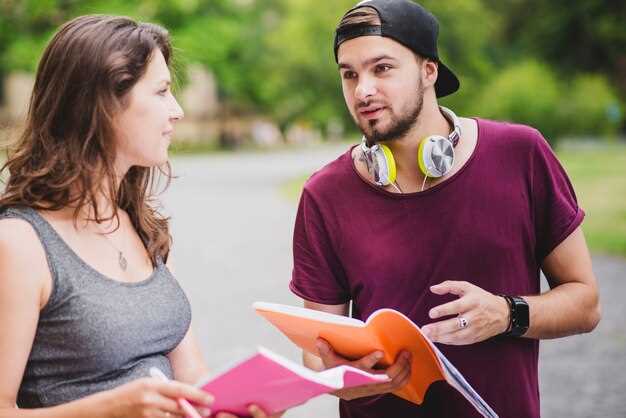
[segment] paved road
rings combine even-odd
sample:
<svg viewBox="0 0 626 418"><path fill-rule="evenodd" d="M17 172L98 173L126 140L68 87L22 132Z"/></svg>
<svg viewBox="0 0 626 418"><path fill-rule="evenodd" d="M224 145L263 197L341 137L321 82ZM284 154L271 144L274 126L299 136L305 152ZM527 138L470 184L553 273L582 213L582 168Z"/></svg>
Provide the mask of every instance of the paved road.
<svg viewBox="0 0 626 418"><path fill-rule="evenodd" d="M291 268L291 238L296 205L280 194L279 187L287 180L312 171L334 158L345 149L345 144L316 148L266 153L234 154L175 158L173 165L178 178L163 197L166 212L172 215L176 272L193 305L194 328L212 369L218 370L249 353L259 344L295 360L299 360L299 352L280 334L253 313L251 303L257 300L294 304L300 303L287 289ZM594 258L596 272L600 280L604 307L604 320L593 334L542 343L540 363L542 402L542 416L547 418L568 417L626 417L626 327L623 322L626 317L626 306L621 299L626 293L626 261L598 256ZM285 418L337 418L336 401L330 397L321 397L303 406L291 410Z"/></svg>

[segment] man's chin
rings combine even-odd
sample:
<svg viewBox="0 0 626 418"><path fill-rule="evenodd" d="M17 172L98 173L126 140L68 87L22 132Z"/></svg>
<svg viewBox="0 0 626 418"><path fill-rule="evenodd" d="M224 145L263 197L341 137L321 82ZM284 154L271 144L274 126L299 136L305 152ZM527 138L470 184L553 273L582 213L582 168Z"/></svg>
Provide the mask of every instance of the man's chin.
<svg viewBox="0 0 626 418"><path fill-rule="evenodd" d="M376 127L369 126L365 127L360 127L361 131L366 138L371 142L378 142L386 140L388 135L388 130L380 129L377 125Z"/></svg>

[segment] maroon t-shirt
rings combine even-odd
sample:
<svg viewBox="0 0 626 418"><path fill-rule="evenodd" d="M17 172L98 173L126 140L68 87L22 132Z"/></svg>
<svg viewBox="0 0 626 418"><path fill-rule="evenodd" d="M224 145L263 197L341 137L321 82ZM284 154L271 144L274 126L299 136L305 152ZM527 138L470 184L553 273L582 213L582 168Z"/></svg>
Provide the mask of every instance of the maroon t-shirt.
<svg viewBox="0 0 626 418"><path fill-rule="evenodd" d="M579 207L571 184L548 144L538 131L526 126L478 119L478 141L472 156L458 172L442 182L422 192L403 194L390 193L365 181L355 170L350 150L314 174L306 183L300 201L294 232L294 267L290 289L305 300L331 305L353 301L353 316L363 320L379 308L392 308L402 312L420 326L429 323L428 310L453 299L451 295L437 296L428 287L446 280L465 280L495 294L531 295L540 293L540 267L544 258L582 222L584 214ZM490 406L502 417L539 417L538 364L538 340L500 337L465 346L437 345ZM455 418L480 416L462 396L445 382L437 382L430 386L423 404L418 406L392 395L364 398L340 403L341 418L422 417Z"/></svg>

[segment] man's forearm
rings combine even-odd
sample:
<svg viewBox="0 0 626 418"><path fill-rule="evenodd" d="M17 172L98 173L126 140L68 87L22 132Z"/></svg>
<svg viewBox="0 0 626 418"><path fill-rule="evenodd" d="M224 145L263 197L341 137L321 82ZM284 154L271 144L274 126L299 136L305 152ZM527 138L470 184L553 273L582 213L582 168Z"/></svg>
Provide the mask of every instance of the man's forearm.
<svg viewBox="0 0 626 418"><path fill-rule="evenodd" d="M539 339L549 339L589 332L595 328L601 317L599 301L597 290L588 284L577 282L567 282L559 285L547 292L540 295L523 297L529 303L530 325L524 337Z"/></svg>

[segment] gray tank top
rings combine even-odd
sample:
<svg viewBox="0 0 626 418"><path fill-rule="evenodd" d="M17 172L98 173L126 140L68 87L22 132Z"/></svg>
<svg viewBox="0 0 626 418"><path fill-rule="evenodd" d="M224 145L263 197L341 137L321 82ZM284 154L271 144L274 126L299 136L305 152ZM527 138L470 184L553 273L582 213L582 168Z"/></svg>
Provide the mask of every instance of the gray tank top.
<svg viewBox="0 0 626 418"><path fill-rule="evenodd" d="M84 262L62 239L45 219L33 208L13 207L0 212L0 218L21 218L30 223L37 233L43 245L52 277L53 287L48 303L41 311L32 348L18 394L18 407L23 408L34 408L58 405L98 392L110 389L138 378L149 376L149 368L155 366L172 378L172 368L166 355L180 343L190 326L191 312L189 303L183 291L160 259L152 274L142 282L124 283L108 278Z"/></svg>

